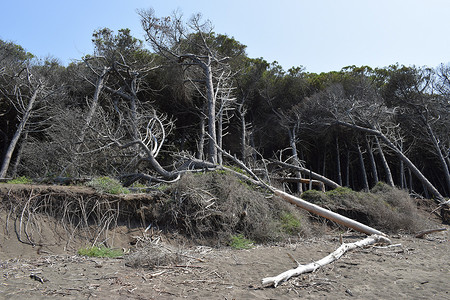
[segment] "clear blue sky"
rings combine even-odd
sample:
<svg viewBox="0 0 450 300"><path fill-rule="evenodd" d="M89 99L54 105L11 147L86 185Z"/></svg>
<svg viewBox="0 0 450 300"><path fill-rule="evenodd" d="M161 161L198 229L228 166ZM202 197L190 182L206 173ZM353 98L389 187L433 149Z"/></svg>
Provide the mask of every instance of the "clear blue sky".
<svg viewBox="0 0 450 300"><path fill-rule="evenodd" d="M450 59L450 0L257 0L230 0L224 1L202 0L15 0L0 0L0 39L15 42L40 58L51 54L65 64L92 52L91 36L94 30L104 27L112 29L130 28L133 36L144 39L136 9L153 7L158 16L166 16L176 9L181 10L187 19L194 13L199 12L214 24L216 32L226 34L246 45L249 57L262 57L270 62L277 60L285 69L302 65L310 72L325 72L339 69L349 65L381 67L396 63L410 65L435 67L441 63L448 63Z"/></svg>

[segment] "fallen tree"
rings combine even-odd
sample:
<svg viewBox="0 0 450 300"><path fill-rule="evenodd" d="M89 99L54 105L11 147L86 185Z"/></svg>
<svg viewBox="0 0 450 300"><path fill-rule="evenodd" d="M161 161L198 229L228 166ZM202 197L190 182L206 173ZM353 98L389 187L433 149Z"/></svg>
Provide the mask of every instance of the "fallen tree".
<svg viewBox="0 0 450 300"><path fill-rule="evenodd" d="M306 265L298 264L297 268L286 271L274 277L267 277L262 279L262 284L265 286L272 286L276 287L282 282L286 281L292 277L298 276L305 273L313 272L320 268L337 260L344 254L348 251L377 243L384 243L391 244L391 241L387 237L380 235L372 235L364 239L353 243L344 243L335 251L323 258L315 262L310 263Z"/></svg>
<svg viewBox="0 0 450 300"><path fill-rule="evenodd" d="M318 215L340 224L356 230L362 233L369 234L373 234L377 235L386 236L387 235L373 228L351 219L319 206L299 198L286 193L280 190L274 189L274 194L289 202L298 206L310 212Z"/></svg>

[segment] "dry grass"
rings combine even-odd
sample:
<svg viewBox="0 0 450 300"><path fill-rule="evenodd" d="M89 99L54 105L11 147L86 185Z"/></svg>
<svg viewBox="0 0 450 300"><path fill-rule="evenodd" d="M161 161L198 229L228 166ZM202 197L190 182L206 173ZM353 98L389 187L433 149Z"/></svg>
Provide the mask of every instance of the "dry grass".
<svg viewBox="0 0 450 300"><path fill-rule="evenodd" d="M227 244L232 234L241 234L246 237L257 242L267 242L283 240L289 236L305 235L309 233L309 226L308 219L304 213L282 200L270 197L261 190L242 182L236 177L225 172L211 172L206 174L196 175L188 174L169 189L170 198L165 199L163 213L161 219L168 220L170 226L177 228L183 233L197 240L201 240L208 243L215 243L221 245ZM283 230L283 217L287 214L298 221L297 230Z"/></svg>

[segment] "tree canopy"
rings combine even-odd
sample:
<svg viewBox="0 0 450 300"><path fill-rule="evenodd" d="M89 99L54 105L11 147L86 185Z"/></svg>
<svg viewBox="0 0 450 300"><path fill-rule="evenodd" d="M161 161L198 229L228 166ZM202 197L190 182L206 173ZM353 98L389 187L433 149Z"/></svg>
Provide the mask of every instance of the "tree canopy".
<svg viewBox="0 0 450 300"><path fill-rule="evenodd" d="M438 198L450 195L450 65L443 64L434 68L393 64L382 68L372 68L368 66L348 66L336 71L318 74L307 72L301 65L285 70L276 62L269 63L263 58L249 58L244 44L227 35L215 32L212 23L198 14L187 20L178 13L164 17L157 16L153 10L140 10L139 14L145 34L141 39L132 36L129 29L120 29L116 33L108 28L97 29L92 36L94 51L65 67L53 58L38 59L15 43L0 40L0 128L2 177L24 175L32 177L110 175L126 180L171 180L194 165L223 164L223 159L218 148L228 151L255 168L271 160L293 164L357 190L366 189L381 180L425 196Z"/></svg>

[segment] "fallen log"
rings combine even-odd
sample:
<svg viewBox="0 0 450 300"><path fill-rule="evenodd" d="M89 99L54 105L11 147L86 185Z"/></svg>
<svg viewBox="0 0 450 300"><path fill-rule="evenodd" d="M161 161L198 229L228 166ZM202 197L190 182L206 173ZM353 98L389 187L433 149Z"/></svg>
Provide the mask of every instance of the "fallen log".
<svg viewBox="0 0 450 300"><path fill-rule="evenodd" d="M337 250L325 257L315 262L310 263L306 265L298 264L297 268L286 271L276 276L263 278L262 281L263 286L272 286L276 287L282 282L286 281L292 277L298 276L302 274L316 271L319 268L339 259L345 253L356 248L362 247L377 243L385 243L389 244L392 242L384 236L378 235L373 235L359 241L352 243L343 243Z"/></svg>
<svg viewBox="0 0 450 300"><path fill-rule="evenodd" d="M274 190L275 195L276 195L287 201L300 207L310 212L318 215L333 221L337 223L348 227L369 235L373 234L385 236L387 235L373 228L351 219L326 209L297 197L293 196L282 191L277 189Z"/></svg>

